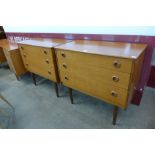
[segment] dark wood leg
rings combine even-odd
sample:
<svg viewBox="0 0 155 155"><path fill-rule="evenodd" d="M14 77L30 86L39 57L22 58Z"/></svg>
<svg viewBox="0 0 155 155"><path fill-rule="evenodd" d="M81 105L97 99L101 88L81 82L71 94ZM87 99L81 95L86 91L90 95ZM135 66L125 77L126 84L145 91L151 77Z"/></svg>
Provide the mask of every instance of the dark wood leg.
<svg viewBox="0 0 155 155"><path fill-rule="evenodd" d="M72 89L71 88L67 88L69 89L69 94L71 102L72 105L73 103L73 98Z"/></svg>
<svg viewBox="0 0 155 155"><path fill-rule="evenodd" d="M58 98L59 97L59 93L58 84L56 83L54 83L55 87L55 91Z"/></svg>
<svg viewBox="0 0 155 155"><path fill-rule="evenodd" d="M33 73L31 73L31 74L33 81L34 85L36 86L37 85L36 80L35 74Z"/></svg>
<svg viewBox="0 0 155 155"><path fill-rule="evenodd" d="M20 77L16 75L15 75L17 80L20 81Z"/></svg>
<svg viewBox="0 0 155 155"><path fill-rule="evenodd" d="M118 107L116 106L114 106L113 111L113 120L112 124L115 125L116 125L117 116L118 112Z"/></svg>
<svg viewBox="0 0 155 155"><path fill-rule="evenodd" d="M2 63L0 63L0 68L2 68Z"/></svg>

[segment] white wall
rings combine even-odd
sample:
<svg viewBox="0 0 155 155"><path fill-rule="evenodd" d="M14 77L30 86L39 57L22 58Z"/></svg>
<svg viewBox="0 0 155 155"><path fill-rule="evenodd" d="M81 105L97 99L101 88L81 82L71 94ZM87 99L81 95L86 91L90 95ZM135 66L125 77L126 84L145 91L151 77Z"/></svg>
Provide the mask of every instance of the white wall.
<svg viewBox="0 0 155 155"><path fill-rule="evenodd" d="M127 35L140 35L151 36L155 36L155 26L144 26L122 27L87 27L70 26L60 27L51 26L46 27L44 26L40 27L28 26L27 27L21 26L4 26L5 33L6 32L32 32L40 33L38 32L47 33L76 33L81 34L79 33L86 34L110 34Z"/></svg>

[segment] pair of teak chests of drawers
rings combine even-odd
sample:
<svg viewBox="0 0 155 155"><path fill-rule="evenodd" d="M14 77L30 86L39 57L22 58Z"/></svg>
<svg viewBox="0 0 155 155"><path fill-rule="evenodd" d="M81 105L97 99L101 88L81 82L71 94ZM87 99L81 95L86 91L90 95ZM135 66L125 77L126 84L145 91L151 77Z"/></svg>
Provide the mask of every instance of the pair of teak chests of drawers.
<svg viewBox="0 0 155 155"><path fill-rule="evenodd" d="M90 95L114 105L113 116L113 125L116 121L118 107L126 109L129 102L130 102L133 95L133 92L137 85L141 75L141 70L143 62L144 56L144 52L147 46L146 44L135 44L116 42L93 41L83 40L79 40L73 41L54 39L34 39L32 40L26 40L18 43L24 65L27 71L41 76L55 82L57 95L58 95L58 90L57 83L61 83L69 88L71 102L73 102L72 89L80 91L86 94Z"/></svg>

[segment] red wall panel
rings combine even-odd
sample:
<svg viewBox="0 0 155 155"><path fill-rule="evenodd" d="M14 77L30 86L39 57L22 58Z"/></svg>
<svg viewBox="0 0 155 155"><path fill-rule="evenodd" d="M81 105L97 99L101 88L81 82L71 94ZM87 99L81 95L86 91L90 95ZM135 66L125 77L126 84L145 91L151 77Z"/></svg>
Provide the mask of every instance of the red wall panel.
<svg viewBox="0 0 155 155"><path fill-rule="evenodd" d="M50 33L11 33L11 32L6 34L9 40L10 39L15 39L17 40L31 38L37 37L52 38L73 39L71 40L78 39L97 40L110 41L121 42L140 43L147 43L148 45L148 46L145 52L145 57L143 65L142 73L141 74L141 78L139 82L139 84L136 90L135 91L132 101L133 104L139 105L140 103L144 88L147 84L147 81L149 86L155 87L154 83L149 82L148 83L148 79L150 81L154 80L154 76L153 77L149 77L149 75L154 75L155 75L155 70L153 69L151 70L151 62L153 50L153 46L155 46L155 36L146 36L128 35L113 35L95 34L68 34ZM150 73L151 71L151 74Z"/></svg>

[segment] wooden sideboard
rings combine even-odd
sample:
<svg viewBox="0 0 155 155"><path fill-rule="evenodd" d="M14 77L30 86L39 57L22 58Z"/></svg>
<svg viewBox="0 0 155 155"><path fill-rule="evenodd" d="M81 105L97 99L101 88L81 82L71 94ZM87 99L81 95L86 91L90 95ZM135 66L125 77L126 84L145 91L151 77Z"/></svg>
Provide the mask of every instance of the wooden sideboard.
<svg viewBox="0 0 155 155"><path fill-rule="evenodd" d="M15 42L12 42L6 39L2 39L4 40L0 40L0 46L2 50L5 55L5 57L10 68L10 70L14 72L14 73L18 80L19 78L19 77L27 72L27 71L24 66L20 53L18 46Z"/></svg>
<svg viewBox="0 0 155 155"><path fill-rule="evenodd" d="M18 43L21 53L22 58L24 63L25 68L31 73L32 73L33 80L35 85L37 85L35 75L38 75L45 78L50 80L54 82L55 84L55 88L57 96L59 96L57 83L61 82L59 80L59 79L57 66L55 53L54 48L55 46L60 45L65 43L70 42L70 41L62 39L52 39L42 38L44 39L39 38L35 38L31 40L25 40Z"/></svg>
<svg viewBox="0 0 155 155"><path fill-rule="evenodd" d="M123 109L126 109L131 99L133 94L133 90L136 89L137 84L141 73L141 69L144 57L144 51L147 46L146 44L135 44L116 42L92 41L77 40L66 44L55 47L56 51L59 71L60 76L60 80L63 84L69 88L71 102L73 103L72 89L74 89L102 100L114 105L113 116L113 124L116 124L117 112L119 107Z"/></svg>

